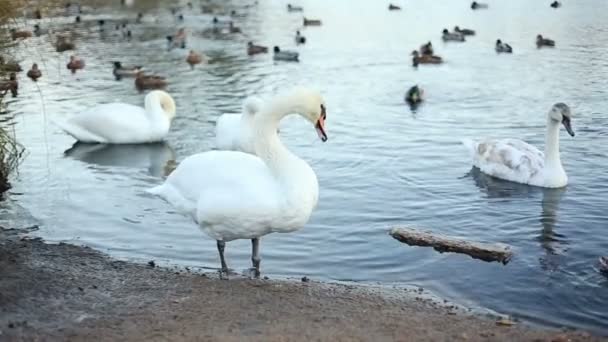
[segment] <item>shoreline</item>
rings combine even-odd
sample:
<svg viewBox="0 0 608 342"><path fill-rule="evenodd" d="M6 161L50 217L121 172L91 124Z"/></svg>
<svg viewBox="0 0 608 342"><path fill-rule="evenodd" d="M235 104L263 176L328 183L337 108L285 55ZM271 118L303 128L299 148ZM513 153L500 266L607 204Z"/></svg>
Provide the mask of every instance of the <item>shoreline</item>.
<svg viewBox="0 0 608 342"><path fill-rule="evenodd" d="M92 248L66 244L48 244L37 238L28 238L23 230L3 228L0 232L0 306L0 339L10 341L33 340L89 340L93 338L104 340L210 340L309 341L371 340L538 341L601 341L606 339L580 331L565 331L533 327L519 322L513 325L506 319L501 325L486 315L480 315L456 305L445 305L426 297L416 289L381 289L371 286L327 283L311 281L269 280L238 277L223 281L211 274L193 273L116 260Z"/></svg>

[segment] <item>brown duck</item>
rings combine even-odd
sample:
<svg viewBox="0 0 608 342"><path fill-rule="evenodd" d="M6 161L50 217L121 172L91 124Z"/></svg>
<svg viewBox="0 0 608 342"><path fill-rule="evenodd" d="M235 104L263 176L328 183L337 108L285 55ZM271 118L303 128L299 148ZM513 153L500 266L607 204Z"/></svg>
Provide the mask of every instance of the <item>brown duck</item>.
<svg viewBox="0 0 608 342"><path fill-rule="evenodd" d="M441 57L433 55L420 55L418 51L414 50L412 53L413 59L412 57L413 64L416 68L419 64L441 64L443 61Z"/></svg>
<svg viewBox="0 0 608 342"><path fill-rule="evenodd" d="M21 66L16 62L14 61L6 61L3 56L0 56L0 71L9 72L21 72L22 70Z"/></svg>
<svg viewBox="0 0 608 342"><path fill-rule="evenodd" d="M69 57L71 58L70 59L66 66L72 73L76 73L77 69L78 70L84 69L85 65L85 62L81 59L77 58L77 57L73 55Z"/></svg>
<svg viewBox="0 0 608 342"><path fill-rule="evenodd" d="M308 19L304 17L303 20L303 26L321 26L322 24L321 20L313 19Z"/></svg>
<svg viewBox="0 0 608 342"><path fill-rule="evenodd" d="M140 91L147 89L161 89L167 87L167 82L165 78L160 76L152 75L146 75L145 76L143 72L139 72L135 79L135 87Z"/></svg>
<svg viewBox="0 0 608 342"><path fill-rule="evenodd" d="M267 53L268 51L268 47L263 46L259 45L254 45L252 41L249 41L247 45L247 51L248 55L253 55L263 53Z"/></svg>
<svg viewBox="0 0 608 342"><path fill-rule="evenodd" d="M75 44L67 40L67 38L60 35L57 39L55 46L57 52L62 52L75 49Z"/></svg>
<svg viewBox="0 0 608 342"><path fill-rule="evenodd" d="M16 73L12 72L9 77L9 80L4 80L0 81L0 91L4 96L9 90L14 98L18 95L18 82L16 78Z"/></svg>
<svg viewBox="0 0 608 342"><path fill-rule="evenodd" d="M27 38L32 37L32 32L23 30L16 30L15 28L11 28L13 29L10 29L11 35L12 40L22 39L26 39Z"/></svg>
<svg viewBox="0 0 608 342"><path fill-rule="evenodd" d="M42 74L36 63L34 63L31 68L27 73L27 76L31 79L36 82L38 78L39 78L43 75Z"/></svg>
<svg viewBox="0 0 608 342"><path fill-rule="evenodd" d="M194 51L195 50L190 50L190 51L186 59L186 62L192 67L190 68L194 68L194 65L200 64L202 63L204 59L202 54Z"/></svg>

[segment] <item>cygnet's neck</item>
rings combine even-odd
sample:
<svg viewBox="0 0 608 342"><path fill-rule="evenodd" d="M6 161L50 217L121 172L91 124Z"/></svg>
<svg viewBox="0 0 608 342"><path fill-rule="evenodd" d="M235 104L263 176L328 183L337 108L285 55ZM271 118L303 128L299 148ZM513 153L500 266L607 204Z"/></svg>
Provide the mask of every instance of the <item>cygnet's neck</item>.
<svg viewBox="0 0 608 342"><path fill-rule="evenodd" d="M545 167L557 167L562 168L560 156L559 143L559 138L560 124L558 121L548 118L547 121L547 129L545 141Z"/></svg>

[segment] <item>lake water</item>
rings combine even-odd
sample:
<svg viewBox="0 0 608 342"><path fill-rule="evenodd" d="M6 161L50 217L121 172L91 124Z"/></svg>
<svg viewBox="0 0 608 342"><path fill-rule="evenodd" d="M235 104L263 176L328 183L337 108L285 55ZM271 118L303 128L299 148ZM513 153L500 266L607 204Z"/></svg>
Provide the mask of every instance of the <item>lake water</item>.
<svg viewBox="0 0 608 342"><path fill-rule="evenodd" d="M408 3L401 12L389 12L381 1L301 0L308 17L322 19L324 26L302 29L308 44L295 48L292 36L301 25L301 14L286 12L284 2L262 1L254 8L235 7L244 16L234 19L247 35L219 39L205 38L200 32L209 27L212 17L184 9L185 23L173 19L166 4L146 3L146 16L159 19L132 27L134 39L128 43L108 32L101 34L92 29L79 40L77 54L86 60L86 69L72 76L65 67L69 53L56 54L46 37L28 39L17 52L25 67L37 61L45 74L36 86L21 74L20 97L9 101L9 112L2 117L4 124L12 127L29 152L13 185L11 200L28 209L42 224L37 234L50 241L63 241L87 245L116 257L139 261L155 260L164 265L193 266L212 270L219 266L216 245L186 217L174 212L168 204L143 192L161 181L172 165L190 155L213 148L214 122L221 113L240 111L243 98L253 94L267 96L298 83L319 88L327 101L329 142L322 144L309 124L293 116L282 123L281 135L287 146L311 164L320 179L320 202L308 225L296 233L263 237L261 244L263 274L273 277L310 277L318 280L422 286L458 303L488 308L536 323L584 328L608 334L608 279L597 272L597 257L608 254L608 175L606 168L608 133L608 23L605 19L608 2L589 0L567 2L558 11L549 7L549 1L491 1L488 11L471 11L467 2L441 1ZM111 60L145 65L147 69L168 77L179 110L166 143L144 146L72 146L75 141L51 122L111 100L141 105L144 95L135 90L132 80L114 81L111 71ZM557 101L571 105L576 138L561 132L562 161L571 181L565 190L544 190L495 180L475 172L459 139L467 137L518 137L542 148L544 138L546 112ZM509 265L482 262L463 256L403 245L386 234L395 225L414 226L472 240L507 243L513 246L516 255ZM189 47L206 52L215 62L191 70L184 61L186 51L166 52L164 37L182 25L190 28ZM270 55L246 56L245 44L249 40L299 51L302 63L274 63ZM412 67L409 53L430 39L445 65ZM237 271L250 267L250 241L237 241L227 244L227 261ZM134 18L140 7L121 9L118 0L114 6L102 7L83 17L84 25L98 19ZM443 44L440 39L441 30L456 25L477 30L477 35L464 43ZM414 114L403 102L403 94L414 83L424 88L428 99ZM537 50L533 41L539 32L557 41L557 48ZM497 37L513 46L514 55L497 55L492 48ZM72 18L53 19L58 26Z"/></svg>

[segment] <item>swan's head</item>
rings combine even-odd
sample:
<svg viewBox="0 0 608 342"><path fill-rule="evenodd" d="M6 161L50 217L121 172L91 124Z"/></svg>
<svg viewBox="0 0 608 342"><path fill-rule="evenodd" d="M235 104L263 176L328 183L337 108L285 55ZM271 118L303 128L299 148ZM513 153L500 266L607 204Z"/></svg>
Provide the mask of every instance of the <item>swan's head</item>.
<svg viewBox="0 0 608 342"><path fill-rule="evenodd" d="M448 30L444 28L442 32L443 34L447 34L450 32Z"/></svg>
<svg viewBox="0 0 608 342"><path fill-rule="evenodd" d="M159 105L163 112L167 117L170 122L175 116L176 114L176 107L175 103L173 99L167 92L160 90L154 90L147 94L145 100L146 109L151 108Z"/></svg>
<svg viewBox="0 0 608 342"><path fill-rule="evenodd" d="M499 38L496 42L496 44L497 46L502 44L501 40Z"/></svg>
<svg viewBox="0 0 608 342"><path fill-rule="evenodd" d="M562 103L556 103L551 109L548 116L550 120L557 124L562 123L569 135L573 137L576 136L574 132L571 125L571 118L572 116L570 108L566 104Z"/></svg>
<svg viewBox="0 0 608 342"><path fill-rule="evenodd" d="M326 111L326 105L320 93L316 90L304 87L295 89L289 98L292 106L292 112L300 114L314 125L320 139L324 142L328 139L325 129Z"/></svg>

